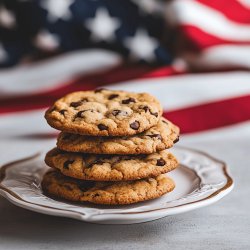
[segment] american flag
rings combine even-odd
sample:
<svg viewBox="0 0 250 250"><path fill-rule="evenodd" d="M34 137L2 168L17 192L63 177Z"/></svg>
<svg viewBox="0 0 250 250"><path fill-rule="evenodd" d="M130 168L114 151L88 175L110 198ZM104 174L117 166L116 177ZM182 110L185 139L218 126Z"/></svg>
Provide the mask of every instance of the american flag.
<svg viewBox="0 0 250 250"><path fill-rule="evenodd" d="M35 0L7 0L0 3L0 73L0 123L1 131L15 131L15 124L34 134L49 134L53 132L44 123L42 117L43 112L53 101L69 92L80 90L94 89L101 86L106 86L110 88L152 93L160 99L164 108L164 116L180 126L183 134L204 131L244 122L250 120L250 0L180 0L166 1L144 0Z"/></svg>
<svg viewBox="0 0 250 250"><path fill-rule="evenodd" d="M141 62L149 64L168 65L181 62L184 66L206 69L233 67L244 67L249 68L250 18L250 0L175 0L171 1L155 0L47 0L2 0L0 4L0 67L12 66L23 61L55 54L83 49L100 48L117 53L122 56L123 60L135 63Z"/></svg>
<svg viewBox="0 0 250 250"><path fill-rule="evenodd" d="M1 6L1 53L0 62L2 67L13 65L28 57L37 57L40 55L61 53L80 49L99 48L110 50L120 54L126 60L137 62L165 64L169 64L172 59L166 44L168 38L166 25L162 15L158 15L159 11L159 7L156 2L150 1L145 5L140 1L134 1L122 0L118 1L110 0L101 0L97 1L89 0L57 0L11 1L6 0Z"/></svg>

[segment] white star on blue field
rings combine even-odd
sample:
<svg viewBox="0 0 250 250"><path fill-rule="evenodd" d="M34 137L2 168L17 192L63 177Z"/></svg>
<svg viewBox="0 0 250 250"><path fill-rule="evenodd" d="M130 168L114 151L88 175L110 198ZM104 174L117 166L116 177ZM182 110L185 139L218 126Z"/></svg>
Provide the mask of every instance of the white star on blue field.
<svg viewBox="0 0 250 250"><path fill-rule="evenodd" d="M162 0L118 0L120 1L109 0L2 0L0 4L0 67L8 67L16 64L26 57L31 58L40 55L55 54L81 49L100 48L113 51L122 55L125 60L137 63L171 64L172 59L168 47L173 38L161 11L164 7Z"/></svg>

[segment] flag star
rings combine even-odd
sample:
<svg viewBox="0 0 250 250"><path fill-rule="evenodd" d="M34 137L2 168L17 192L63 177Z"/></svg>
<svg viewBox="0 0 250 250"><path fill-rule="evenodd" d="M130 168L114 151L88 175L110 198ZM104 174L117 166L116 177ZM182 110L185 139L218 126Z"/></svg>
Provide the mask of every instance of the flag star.
<svg viewBox="0 0 250 250"><path fill-rule="evenodd" d="M72 14L69 8L70 6L74 1L75 0L42 0L41 3L42 8L46 9L48 12L48 17L49 21L53 22L58 20L59 19L67 20L71 18Z"/></svg>
<svg viewBox="0 0 250 250"><path fill-rule="evenodd" d="M11 28L15 26L16 25L16 21L14 15L11 11L7 9L3 6L0 6L0 26L7 28Z"/></svg>
<svg viewBox="0 0 250 250"><path fill-rule="evenodd" d="M46 30L41 30L36 36L34 40L34 45L40 49L48 51L52 51L58 48L60 40L58 36L58 35L53 34L49 32Z"/></svg>
<svg viewBox="0 0 250 250"><path fill-rule="evenodd" d="M115 31L121 24L118 18L111 17L108 12L106 8L101 7L96 10L96 13L94 18L90 18L85 21L85 25L91 32L91 36L90 38L95 41L110 41L114 39L114 33Z"/></svg>
<svg viewBox="0 0 250 250"><path fill-rule="evenodd" d="M130 50L130 54L133 59L142 59L149 62L154 60L155 59L155 55L154 51L159 45L156 39L152 37L150 37L144 29L138 29L133 37L129 37L125 39L124 43L126 47Z"/></svg>
<svg viewBox="0 0 250 250"><path fill-rule="evenodd" d="M2 63L6 61L8 57L8 56L2 44L0 42L0 63Z"/></svg>

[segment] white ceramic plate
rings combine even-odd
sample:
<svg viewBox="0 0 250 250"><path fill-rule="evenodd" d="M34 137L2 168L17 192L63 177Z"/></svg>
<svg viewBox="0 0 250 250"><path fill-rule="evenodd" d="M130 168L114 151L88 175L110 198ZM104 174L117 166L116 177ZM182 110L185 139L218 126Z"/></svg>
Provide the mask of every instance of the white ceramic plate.
<svg viewBox="0 0 250 250"><path fill-rule="evenodd" d="M44 174L48 169L43 160L45 154L41 154L5 165L0 170L0 193L12 203L24 208L41 213L58 216L68 217L84 221L105 224L129 224L150 221L171 215L185 212L211 204L219 200L231 191L233 187L233 182L227 171L226 165L222 162L204 153L190 149L181 147L177 147L172 151L181 163L179 168L168 174L174 179L176 186L174 191L157 199L132 205L120 206L105 206L73 203L59 200L55 200L44 195L41 189L40 183Z"/></svg>

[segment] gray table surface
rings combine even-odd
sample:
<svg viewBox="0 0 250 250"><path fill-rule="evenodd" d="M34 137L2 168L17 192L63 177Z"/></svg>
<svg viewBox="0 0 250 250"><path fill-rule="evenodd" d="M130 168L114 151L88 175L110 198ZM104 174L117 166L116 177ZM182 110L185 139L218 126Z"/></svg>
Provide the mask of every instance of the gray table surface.
<svg viewBox="0 0 250 250"><path fill-rule="evenodd" d="M180 144L203 150L225 161L229 164L232 175L235 181L235 188L230 194L216 204L194 211L146 223L130 225L99 225L86 223L70 219L44 215L25 210L15 206L0 197L0 249L20 249L98 249L145 249L205 249L209 250L220 249L250 249L250 151L250 122L233 129L227 129L189 136L183 136ZM15 144L11 138L6 138L3 133L0 145L1 152L5 152L2 156L1 162L6 161L13 153L17 159L26 149L31 147L34 151L41 148L48 148L55 143L54 139L44 139L41 143L37 143L32 139L20 137L15 138Z"/></svg>

